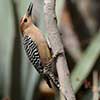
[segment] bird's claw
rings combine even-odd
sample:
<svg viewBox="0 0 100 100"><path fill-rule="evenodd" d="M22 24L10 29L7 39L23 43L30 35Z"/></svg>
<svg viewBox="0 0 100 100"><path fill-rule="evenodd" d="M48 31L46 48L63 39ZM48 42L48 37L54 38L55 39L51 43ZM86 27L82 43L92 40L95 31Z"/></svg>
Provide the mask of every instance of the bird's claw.
<svg viewBox="0 0 100 100"><path fill-rule="evenodd" d="M53 54L52 58L56 59L60 56L64 54L64 52L62 51L58 51L54 54Z"/></svg>

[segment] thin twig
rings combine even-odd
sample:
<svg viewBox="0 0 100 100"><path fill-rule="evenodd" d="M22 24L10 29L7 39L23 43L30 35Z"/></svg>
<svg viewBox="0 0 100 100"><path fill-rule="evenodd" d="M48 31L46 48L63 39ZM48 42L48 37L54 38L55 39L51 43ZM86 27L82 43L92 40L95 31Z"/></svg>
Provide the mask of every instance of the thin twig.
<svg viewBox="0 0 100 100"><path fill-rule="evenodd" d="M55 6L56 0L44 0L44 8L45 18L48 35L48 38L50 42L53 52L53 53L60 52L64 52L63 46L61 41L59 32L57 26L57 22L55 12ZM60 56L58 57L56 67L57 65L57 70L59 78L59 79L61 86L61 90L63 93L65 97L66 95L67 100L75 100L75 98L72 88L70 80L70 76L67 64L65 57L65 55Z"/></svg>

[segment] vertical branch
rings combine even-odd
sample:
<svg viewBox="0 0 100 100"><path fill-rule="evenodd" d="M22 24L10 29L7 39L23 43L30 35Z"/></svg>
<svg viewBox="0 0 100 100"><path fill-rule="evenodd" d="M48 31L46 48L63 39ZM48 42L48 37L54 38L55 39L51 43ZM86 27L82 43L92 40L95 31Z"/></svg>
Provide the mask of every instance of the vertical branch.
<svg viewBox="0 0 100 100"><path fill-rule="evenodd" d="M98 73L99 72L95 71L93 73L93 100L99 100L98 85Z"/></svg>
<svg viewBox="0 0 100 100"><path fill-rule="evenodd" d="M60 40L60 36L57 26L57 22L55 12L55 6L56 0L44 0L44 8L45 18L48 35L48 38L50 42L53 52L54 53L59 52L57 51L62 52L64 53L64 51L61 39ZM65 96L66 96L67 100L75 100L75 98L72 88L70 80L70 76L67 64L65 57L65 55L60 56L58 57L56 66L58 74L59 79L61 86L61 90Z"/></svg>
<svg viewBox="0 0 100 100"><path fill-rule="evenodd" d="M74 30L74 28L72 24L72 21L68 7L65 6L67 5L68 6L67 2L66 4L67 1L66 1L62 11L60 24L60 28L62 33L62 38L65 49L65 50L69 52L69 53L73 58L76 62L79 61L82 55L82 53L79 41L77 36Z"/></svg>

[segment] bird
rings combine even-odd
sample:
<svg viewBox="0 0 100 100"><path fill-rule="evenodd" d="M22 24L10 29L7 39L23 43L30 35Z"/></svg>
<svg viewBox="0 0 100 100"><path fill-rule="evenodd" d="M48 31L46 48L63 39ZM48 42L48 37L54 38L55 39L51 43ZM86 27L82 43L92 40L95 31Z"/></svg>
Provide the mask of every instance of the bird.
<svg viewBox="0 0 100 100"><path fill-rule="evenodd" d="M60 85L57 72L56 67L55 68L57 57L62 53L57 52L56 54L53 54L51 47L43 33L40 31L38 27L34 25L32 19L32 14L33 4L32 1L29 5L29 6L26 12L23 17L21 17L19 25L21 33L23 43L26 53L27 57L28 55L29 60L38 72L44 79L47 83L50 88L54 87L52 85L52 84L58 89L60 89Z"/></svg>

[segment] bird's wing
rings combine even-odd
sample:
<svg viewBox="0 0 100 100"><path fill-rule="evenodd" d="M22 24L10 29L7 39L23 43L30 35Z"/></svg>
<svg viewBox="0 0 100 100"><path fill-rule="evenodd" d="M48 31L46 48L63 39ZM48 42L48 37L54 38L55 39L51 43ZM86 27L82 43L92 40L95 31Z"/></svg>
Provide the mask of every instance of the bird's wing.
<svg viewBox="0 0 100 100"><path fill-rule="evenodd" d="M31 38L32 37L26 36L24 38L24 44L25 50L27 54L29 59L36 69L40 74L43 74L44 69L42 68L44 68L41 62L40 57L38 50L37 44L34 40L33 42ZM47 75L43 75L43 76L47 83L50 88L52 88L49 77Z"/></svg>
<svg viewBox="0 0 100 100"><path fill-rule="evenodd" d="M40 57L38 50L38 48L36 42L32 40L30 36L25 36L24 39L24 46L26 53L27 54L29 59L39 73L42 73L43 71L43 66L41 66L41 62Z"/></svg>

